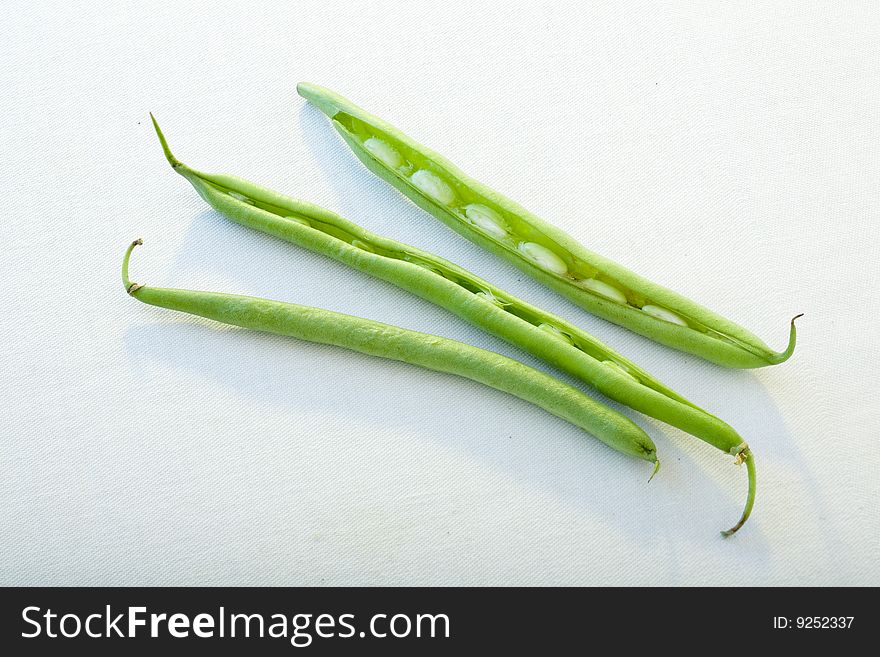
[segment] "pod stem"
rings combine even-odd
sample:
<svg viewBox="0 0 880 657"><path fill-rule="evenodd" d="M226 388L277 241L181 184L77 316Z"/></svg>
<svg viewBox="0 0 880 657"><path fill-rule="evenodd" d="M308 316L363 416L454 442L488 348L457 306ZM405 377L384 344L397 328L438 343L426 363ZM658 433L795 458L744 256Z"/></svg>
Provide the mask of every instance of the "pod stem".
<svg viewBox="0 0 880 657"><path fill-rule="evenodd" d="M736 456L736 463L745 462L748 476L748 492L746 504L740 519L733 527L720 533L726 538L737 532L744 524L750 516L755 501L756 487L756 472L754 462L754 457L749 448L746 448Z"/></svg>
<svg viewBox="0 0 880 657"><path fill-rule="evenodd" d="M654 462L654 467L652 472L649 478L648 483L650 483L650 482L658 472L660 468L660 461L661 460L657 459Z"/></svg>
<svg viewBox="0 0 880 657"><path fill-rule="evenodd" d="M135 247L142 244L142 239L138 238L130 244L125 253L122 264L122 281L127 293L132 294L143 286L140 284L131 282L129 278L129 263L131 254Z"/></svg>
<svg viewBox="0 0 880 657"><path fill-rule="evenodd" d="M795 323L797 319L803 316L802 312L791 319L789 341L787 348L782 352L775 354L772 359L772 364L779 364L789 359L794 352L797 340L797 333Z"/></svg>

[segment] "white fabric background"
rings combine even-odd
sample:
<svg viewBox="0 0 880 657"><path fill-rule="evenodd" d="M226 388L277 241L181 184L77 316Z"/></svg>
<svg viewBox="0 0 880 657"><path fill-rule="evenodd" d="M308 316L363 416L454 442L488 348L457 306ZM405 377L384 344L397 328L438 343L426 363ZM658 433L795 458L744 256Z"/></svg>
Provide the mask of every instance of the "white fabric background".
<svg viewBox="0 0 880 657"><path fill-rule="evenodd" d="M0 5L0 139L4 208L0 227L1 363L0 584L648 584L880 584L880 468L876 390L880 171L880 20L876 2L819 2L501 3L204 2L40 3L7 0ZM315 305L451 337L543 365L428 303L315 254L227 222L165 164L147 113L155 112L179 158L198 168L237 174L326 206L377 232L432 250L585 327L739 430L756 451L760 486L754 518L737 537L724 541L717 532L737 519L744 498L746 473L705 443L627 410L656 440L665 467L649 486L649 466L621 456L540 409L474 383L328 347L228 329L139 304L125 295L118 276L122 252L132 238L145 238L131 265L134 280L150 284L244 293ZM733 318L781 348L790 316L803 311L799 350L785 365L758 371L727 371L662 347L587 314L451 232L363 169L322 117L294 93L300 79L323 84L355 100L601 252Z"/></svg>

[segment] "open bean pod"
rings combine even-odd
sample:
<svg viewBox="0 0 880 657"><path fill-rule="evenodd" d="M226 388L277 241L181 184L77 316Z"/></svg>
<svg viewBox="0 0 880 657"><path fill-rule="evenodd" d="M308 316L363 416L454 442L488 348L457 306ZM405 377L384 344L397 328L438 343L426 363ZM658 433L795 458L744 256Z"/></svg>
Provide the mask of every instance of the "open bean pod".
<svg viewBox="0 0 880 657"><path fill-rule="evenodd" d="M363 164L423 209L471 241L500 256L590 312L658 342L731 368L756 368L780 363L792 356L796 342L794 318L790 326L788 347L779 353L744 328L673 291L652 282L581 245L569 235L468 176L444 157L422 146L387 123L330 90L307 83L298 84L298 92L332 120L332 124Z"/></svg>

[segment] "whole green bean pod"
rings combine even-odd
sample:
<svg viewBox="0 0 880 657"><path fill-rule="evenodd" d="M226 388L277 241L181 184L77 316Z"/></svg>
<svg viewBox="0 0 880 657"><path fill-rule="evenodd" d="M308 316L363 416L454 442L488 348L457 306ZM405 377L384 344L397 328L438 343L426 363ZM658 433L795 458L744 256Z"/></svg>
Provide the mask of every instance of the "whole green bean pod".
<svg viewBox="0 0 880 657"><path fill-rule="evenodd" d="M648 435L630 419L558 380L508 357L456 341L327 310L246 296L179 289L150 287L131 282L128 274L130 255L141 240L136 240L126 250L122 266L123 285L129 294L143 303L196 315L230 325L298 338L306 341L332 345L371 355L404 362L474 380L532 403L586 431L619 452L651 462L655 465L654 472L659 468L655 445Z"/></svg>
<svg viewBox="0 0 880 657"><path fill-rule="evenodd" d="M755 497L755 475L753 458L746 442L731 426L679 395L647 372L579 327L516 297L443 258L371 232L326 209L282 194L234 176L200 172L189 167L175 158L154 116L153 122L168 161L213 208L238 223L275 236L331 258L400 287L442 307L477 326L517 346L595 387L608 397L683 430L748 464L749 488L745 510L737 528L748 518Z"/></svg>
<svg viewBox="0 0 880 657"><path fill-rule="evenodd" d="M431 151L382 120L328 89L307 83L299 83L297 91L332 120L332 124L362 163L424 210L476 244L505 259L590 312L658 342L731 368L755 368L780 363L792 356L796 342L795 319L791 320L788 347L777 353L747 329L673 291L659 285L584 247L569 235L467 175L440 154Z"/></svg>

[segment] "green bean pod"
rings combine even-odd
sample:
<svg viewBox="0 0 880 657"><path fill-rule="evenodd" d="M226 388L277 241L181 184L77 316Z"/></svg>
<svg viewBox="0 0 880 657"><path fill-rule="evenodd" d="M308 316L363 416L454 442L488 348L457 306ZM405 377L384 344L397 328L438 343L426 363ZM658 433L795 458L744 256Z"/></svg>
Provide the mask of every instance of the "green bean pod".
<svg viewBox="0 0 880 657"><path fill-rule="evenodd" d="M731 426L676 393L656 378L579 327L514 296L449 261L406 244L377 235L324 208L295 199L232 175L198 172L179 161L171 151L160 128L152 118L164 152L173 169L187 179L209 205L237 223L265 232L336 260L395 285L444 308L475 325L519 347L591 385L609 397L636 410L684 430L742 461L753 460L747 444ZM749 469L749 492L745 509L751 511L755 493L754 468ZM745 511L741 523L749 516Z"/></svg>
<svg viewBox="0 0 880 657"><path fill-rule="evenodd" d="M424 210L466 238L501 257L590 312L658 342L730 368L756 368L780 363L792 356L796 342L794 318L790 325L788 347L777 353L752 332L673 291L659 285L590 250L559 229L467 175L440 154L431 151L388 124L330 90L307 83L299 83L297 92L332 120L332 124L362 163Z"/></svg>
<svg viewBox="0 0 880 657"><path fill-rule="evenodd" d="M655 445L648 435L630 419L555 378L502 355L452 340L322 309L239 295L144 286L130 281L128 271L131 252L142 240L137 240L128 247L123 260L122 271L123 285L129 294L143 303L196 315L229 325L298 338L306 341L343 347L358 352L404 362L470 379L528 401L586 431L619 452L651 462L659 469Z"/></svg>

